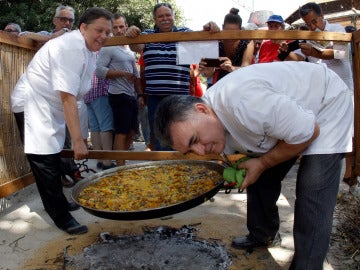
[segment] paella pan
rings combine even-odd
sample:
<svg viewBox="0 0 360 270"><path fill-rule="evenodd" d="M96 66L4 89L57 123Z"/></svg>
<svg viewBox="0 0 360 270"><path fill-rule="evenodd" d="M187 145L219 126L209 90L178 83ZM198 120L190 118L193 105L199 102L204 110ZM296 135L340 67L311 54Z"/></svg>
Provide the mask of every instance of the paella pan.
<svg viewBox="0 0 360 270"><path fill-rule="evenodd" d="M72 199L90 214L103 218L117 220L141 220L161 217L181 212L197 206L212 198L223 186L224 181L222 175L224 166L216 162L210 161L192 161L177 160L173 161L158 161L141 163L114 168L101 172L95 174L78 182L74 187L72 191Z"/></svg>

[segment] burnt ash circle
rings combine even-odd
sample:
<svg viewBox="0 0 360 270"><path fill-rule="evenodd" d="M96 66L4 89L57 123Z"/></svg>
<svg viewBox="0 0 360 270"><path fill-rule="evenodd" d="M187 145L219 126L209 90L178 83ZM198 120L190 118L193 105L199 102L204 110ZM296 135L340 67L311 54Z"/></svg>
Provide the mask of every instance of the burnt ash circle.
<svg viewBox="0 0 360 270"><path fill-rule="evenodd" d="M180 229L164 226L153 228L145 228L143 235L121 236L112 236L108 233L100 233L100 241L84 248L83 253L75 256L65 256L64 265L63 269L70 270L109 270L113 269L120 270L177 270L226 270L231 264L231 257L224 246L216 241L210 241L197 238L194 234L195 229L191 226L184 226Z"/></svg>

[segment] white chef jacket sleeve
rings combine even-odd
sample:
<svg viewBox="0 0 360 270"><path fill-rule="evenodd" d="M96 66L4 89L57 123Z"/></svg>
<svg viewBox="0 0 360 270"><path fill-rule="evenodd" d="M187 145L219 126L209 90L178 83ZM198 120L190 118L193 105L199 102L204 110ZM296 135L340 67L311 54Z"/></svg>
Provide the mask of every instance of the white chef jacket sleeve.
<svg viewBox="0 0 360 270"><path fill-rule="evenodd" d="M55 91L60 91L67 92L77 97L81 83L81 75L86 65L84 61L84 54L82 50L78 49L68 50L50 50L49 54L50 54L49 60L50 64L52 88Z"/></svg>

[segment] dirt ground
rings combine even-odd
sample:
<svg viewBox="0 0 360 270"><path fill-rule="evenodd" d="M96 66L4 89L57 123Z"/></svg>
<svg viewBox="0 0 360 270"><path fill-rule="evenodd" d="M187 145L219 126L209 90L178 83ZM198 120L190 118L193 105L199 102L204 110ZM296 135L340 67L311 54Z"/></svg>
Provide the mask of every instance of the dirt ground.
<svg viewBox="0 0 360 270"><path fill-rule="evenodd" d="M225 245L232 257L232 265L229 269L288 269L290 255L287 249L291 249L291 246L278 248L256 250L251 254L231 248L231 241L234 236L238 236L246 234L245 218L245 212L240 210L245 208L245 203L240 201L235 204L228 202L227 197L232 196L221 193L215 197L215 202L207 202L200 206L185 213L177 214L168 219L157 219L142 221L123 221L103 220L88 224L89 228L89 233L84 235L74 236L62 235L53 239L36 251L36 256L27 261L21 268L25 270L42 269L63 269L64 261L64 252L66 247L69 255L74 255L82 252L83 248L90 245L98 240L100 232L109 232L114 235L126 235L143 234L143 227L171 226L178 229L184 225L193 225L197 230L196 235L201 238L211 241L216 241ZM283 259L279 256L273 256L272 253L285 253ZM222 209L217 206L220 204L226 206L226 209ZM238 194L233 196L241 197Z"/></svg>
<svg viewBox="0 0 360 270"><path fill-rule="evenodd" d="M81 224L86 224L89 228L89 232L83 235L71 236L57 229L44 211L35 186L30 186L19 192L0 201L0 257L1 255L0 270L35 270L65 269L64 259L66 254L73 256L82 253L84 248L98 241L100 233L107 232L113 235L127 235L142 234L145 227L169 226L179 228L185 225L193 225L196 229L196 236L208 241L215 241L225 246L232 258L232 264L229 269L233 270L244 269L249 270L253 269L266 270L288 269L294 249L292 233L294 198L295 200L295 178L297 170L296 165L290 172L284 181L281 195L278 201L281 220L280 231L282 238L281 247L256 249L251 253L231 248L231 241L233 237L241 236L247 234L246 223L246 194L240 194L234 191L229 194L220 191L215 197L213 202L209 201L189 210L168 217L136 221L129 221L109 220L93 216L81 209L72 213ZM324 269L328 270L333 269L358 269L358 256L342 252L342 244L332 245ZM342 183L340 188L342 193L348 196L348 187ZM71 189L65 189L66 196L70 196ZM335 220L334 231L340 220ZM113 269L121 269L118 265ZM338 219L343 219L340 217L334 216Z"/></svg>

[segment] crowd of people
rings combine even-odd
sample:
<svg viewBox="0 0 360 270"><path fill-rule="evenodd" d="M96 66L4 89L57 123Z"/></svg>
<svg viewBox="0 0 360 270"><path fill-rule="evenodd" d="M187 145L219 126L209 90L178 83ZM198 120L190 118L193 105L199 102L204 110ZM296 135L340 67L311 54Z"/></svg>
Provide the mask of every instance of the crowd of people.
<svg viewBox="0 0 360 270"><path fill-rule="evenodd" d="M70 234L82 234L88 231L87 227L78 223L69 212L77 209L76 205L68 202L62 191L64 173L74 177L75 171L66 172L59 153L65 147L74 149L74 159L79 160L88 156L88 131L94 150L128 150L140 126L147 145L151 150L193 152L201 155L209 153L242 153L252 158L238 165L248 171L241 188L247 190L247 219L248 235L234 238L232 244L234 248L243 249L278 245L282 242L279 231L280 219L276 203L280 194L282 181L295 162L300 161L297 182L294 227L295 252L290 269L321 269L329 244L333 213L346 153L352 152L353 118L353 81L348 46L331 42L324 43L310 41L299 43L294 50L290 45L291 40L225 40L219 41L219 67L209 66L205 59L192 65L177 65L176 42L136 44L102 47L111 36L126 36L130 38L158 33L177 32L190 32L189 28L175 26L175 15L170 3L157 3L153 9L154 28L142 31L135 25L128 26L125 15L113 14L103 8L90 8L81 15L77 30L72 30L75 18L74 8L59 5L52 20L55 27L51 32L21 32L20 26L10 22L4 30L12 34L27 36L39 41L42 45L17 83L12 96L12 107L24 145L25 152L35 179L44 207L56 226ZM299 13L308 31L346 32L343 26L327 22L319 4L311 2L299 7ZM238 8L232 8L224 18L222 30L244 30ZM281 15L271 15L266 21L269 31L285 30L285 23ZM125 160L98 160L98 170L125 165ZM193 91L192 78L205 77L207 91ZM211 21L203 25L203 30L212 33L221 31L217 24Z"/></svg>

